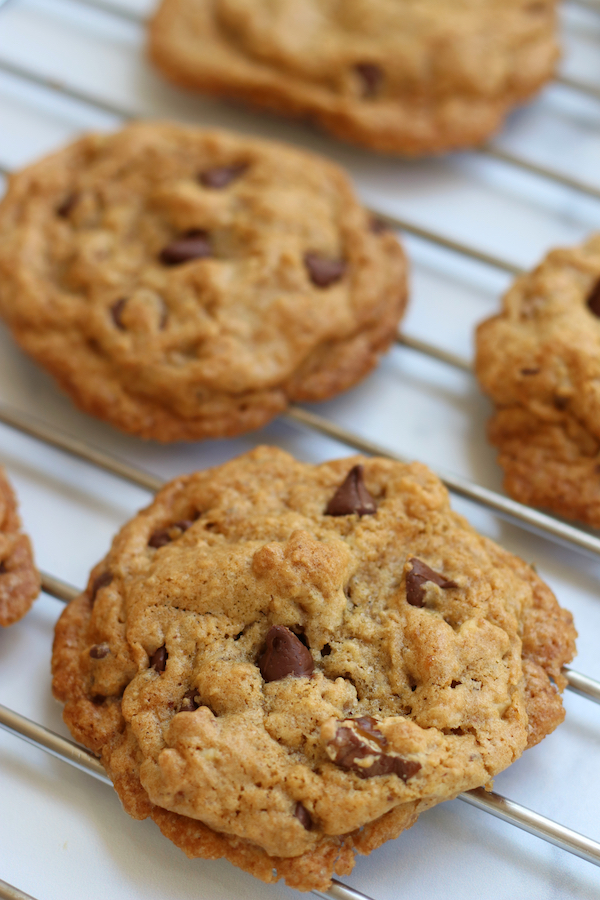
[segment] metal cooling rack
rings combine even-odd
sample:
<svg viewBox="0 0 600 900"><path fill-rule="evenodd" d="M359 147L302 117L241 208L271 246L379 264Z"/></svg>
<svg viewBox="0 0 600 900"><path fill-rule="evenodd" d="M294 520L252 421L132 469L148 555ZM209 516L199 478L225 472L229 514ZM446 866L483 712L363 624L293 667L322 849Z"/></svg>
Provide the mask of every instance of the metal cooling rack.
<svg viewBox="0 0 600 900"><path fill-rule="evenodd" d="M600 62L595 61L600 40L600 3L583 0L566 8L564 30L568 50L564 71L540 101L514 117L506 133L485 148L438 161L407 163L377 158L304 132L302 128L177 93L147 73L138 56L144 0L125 6L103 0L13 0L0 16L0 172L5 173L84 128L110 126L144 112L249 130L313 146L349 166L366 203L408 237L416 268L416 316L408 317L409 332L374 377L348 395L312 410L295 407L260 435L190 447L158 448L121 436L75 412L1 334L0 387L12 406L0 404L0 450L20 490L25 518L43 565L83 585L86 571L105 551L110 533L141 504L139 498L179 472L221 461L261 441L276 442L304 458L319 459L356 449L401 460L418 457L433 465L475 524L527 558L534 558L589 640L582 670L600 675L593 636L600 634L596 594L600 540L596 535L515 503L498 492L492 453L483 445L484 410L469 377L466 318L488 315L507 276L521 273L549 246L576 241L600 221L600 191L595 164L600 142ZM14 769L14 735L106 783L106 776L95 758L52 730L62 730L57 710L23 696L22 660L43 644L46 664L50 625L58 610L51 597L67 602L78 591L55 575L43 575L44 597L26 620L0 637L0 697L53 729L0 706L0 726L12 734L0 743L0 789L16 823L1 835L0 872L41 897L107 894L117 897L115 881L126 882L126 896L165 896L164 888L148 893L138 859L119 871L120 856L106 839L108 825L136 844L142 832L153 853L167 858L168 896L195 897L202 878L202 897L289 891L263 886L224 863L187 863L146 825L131 823L112 807L99 827L107 848L88 841L82 869L103 872L112 861L111 887L76 876L82 865L71 857L66 865L38 832L32 848L22 832L30 827L31 773L40 770L40 753L24 748L28 766ZM359 863L350 880L382 900L402 889L402 897L439 896L487 896L600 896L596 869L562 854L545 856L542 843L498 829L492 818L471 820L453 802L430 812L409 833ZM572 822L581 817L595 834L596 783L586 770L598 740L594 710L573 695L600 703L600 683L569 668L568 719L561 729L497 780L539 797ZM459 798L599 866L600 844L520 804L480 789ZM45 789L35 794L34 819L40 806L56 809L56 790L80 778L44 759ZM577 739L577 772L568 764L574 810L565 805L556 779L558 742L569 747ZM92 798L102 805L91 786L82 784L78 802L61 822L62 834L73 834ZM366 895L337 881L328 895L342 900L358 900ZM54 553L61 542L83 559L76 566ZM0 897L25 898L31 895L0 881ZM82 520L99 525L90 540L77 529ZM464 423L446 414L449 406L464 405ZM485 854L475 860L465 837L473 820L470 841ZM135 850L152 870L146 843ZM550 804L543 792L545 778L553 783ZM119 71L107 75L106 60L112 60ZM490 886L489 865L501 873ZM474 444L484 457L467 458ZM38 666L45 692L49 676ZM447 839L456 830L459 843Z"/></svg>

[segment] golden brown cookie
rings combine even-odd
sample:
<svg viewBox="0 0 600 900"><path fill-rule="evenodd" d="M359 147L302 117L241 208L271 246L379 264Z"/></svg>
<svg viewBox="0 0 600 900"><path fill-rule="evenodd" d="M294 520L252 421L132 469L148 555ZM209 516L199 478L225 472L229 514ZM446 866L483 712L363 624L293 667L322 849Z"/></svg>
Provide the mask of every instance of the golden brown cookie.
<svg viewBox="0 0 600 900"><path fill-rule="evenodd" d="M505 471L505 489L515 498L600 528L600 235L596 235L578 248L553 250L532 273L518 279L503 299L502 313L482 323L477 330L476 372L482 387L497 407L488 429L491 442L499 448L499 461Z"/></svg>
<svg viewBox="0 0 600 900"><path fill-rule="evenodd" d="M8 626L14 624L27 613L40 590L40 578L34 564L31 544L28 536L21 532L21 522L18 515L16 498L3 469L0 467L0 626Z"/></svg>
<svg viewBox="0 0 600 900"><path fill-rule="evenodd" d="M65 610L57 626L53 658L54 694L66 703L64 718L76 739L101 756L128 813L139 818L151 816L166 835L192 857L225 858L267 882L281 877L300 890L326 889L334 872L349 873L356 852L365 854L412 825L421 811L462 791L485 784L563 720L561 667L573 656L575 632L570 614L559 607L552 593L527 565L479 534L450 509L445 488L426 467L358 457L313 466L300 463L278 449L262 447L220 467L177 479L161 490L152 504L122 529L106 558L93 570L87 590Z"/></svg>
<svg viewBox="0 0 600 900"><path fill-rule="evenodd" d="M183 86L221 96L235 98L284 114L312 119L337 136L380 151L411 155L438 152L479 144L496 131L511 108L532 96L552 75L558 54L556 38L556 0L344 0L302 0L163 0L150 25L149 57L169 79Z"/></svg>
<svg viewBox="0 0 600 900"><path fill-rule="evenodd" d="M111 136L90 135L12 177L0 210L0 311L22 348L49 370L80 407L133 434L165 441L233 435L263 426L295 400L320 401L348 388L365 376L392 342L406 302L406 263L395 235L378 227L357 202L345 174L336 166L319 157L275 143L167 124L137 123Z"/></svg>

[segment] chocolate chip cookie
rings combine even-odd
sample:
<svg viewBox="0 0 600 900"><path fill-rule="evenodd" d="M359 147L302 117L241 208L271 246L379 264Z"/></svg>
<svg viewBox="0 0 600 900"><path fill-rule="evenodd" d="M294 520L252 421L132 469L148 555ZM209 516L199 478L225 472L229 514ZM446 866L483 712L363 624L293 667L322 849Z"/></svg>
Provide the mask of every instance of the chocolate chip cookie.
<svg viewBox="0 0 600 900"><path fill-rule="evenodd" d="M337 136L379 151L412 155L430 153L477 145L496 131L511 108L531 97L552 75L558 52L556 40L556 0L419 0L349 0L333 3L329 0L164 0L150 25L149 57L175 83L208 93L239 99L280 113L313 120Z"/></svg>
<svg viewBox="0 0 600 900"><path fill-rule="evenodd" d="M497 407L488 429L491 442L499 448L499 461L504 469L506 491L522 502L547 508L565 516L600 528L600 235L595 235L579 248L554 250L533 273L518 279L503 299L502 313L482 323L477 330L476 372L482 387Z"/></svg>
<svg viewBox="0 0 600 900"><path fill-rule="evenodd" d="M21 522L18 515L15 495L3 469L0 467L0 626L8 626L14 624L27 613L40 590L40 579L34 564L32 550L29 538L21 530Z"/></svg>
<svg viewBox="0 0 600 900"><path fill-rule="evenodd" d="M134 434L163 441L228 436L261 427L294 401L320 401L348 388L370 372L393 339L406 301L406 263L394 234L380 229L357 202L345 174L327 160L278 144L168 124L136 123L111 136L90 135L12 177L0 210L0 312L23 349L48 369L82 409Z"/></svg>
<svg viewBox="0 0 600 900"><path fill-rule="evenodd" d="M426 467L357 457L315 466L300 463L278 449L262 447L223 466L176 479L160 491L153 503L122 529L105 559L93 571L86 591L65 610L57 626L53 658L54 694L66 703L64 718L76 739L101 756L128 813L140 819L149 816L189 857L225 858L267 882L281 877L299 890L326 889L333 873L349 873L356 852L365 854L412 825L421 811L462 791L485 784L563 720L561 666L573 657L575 632L570 614L560 608L550 590L527 565L479 534L450 509L446 489Z"/></svg>

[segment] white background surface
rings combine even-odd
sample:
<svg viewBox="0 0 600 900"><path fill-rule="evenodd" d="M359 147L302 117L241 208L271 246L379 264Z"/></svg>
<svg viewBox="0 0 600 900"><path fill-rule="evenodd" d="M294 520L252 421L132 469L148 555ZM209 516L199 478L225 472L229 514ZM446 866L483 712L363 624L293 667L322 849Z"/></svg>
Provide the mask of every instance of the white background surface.
<svg viewBox="0 0 600 900"><path fill-rule="evenodd" d="M600 202L467 153L440 160L401 162L347 147L303 127L175 91L160 80L145 63L141 27L80 5L74 0L12 0L0 13L0 164L19 167L89 128L117 126L117 118L2 73L2 62L12 62L141 114L175 118L278 138L320 151L348 167L365 201L525 266L532 266L549 247L576 242L600 223ZM0 731L0 877L41 900L97 898L116 900L177 900L298 896L283 886L266 886L225 862L189 861L150 824L130 821L110 789ZM600 898L598 869L457 801L430 810L412 830L359 862L348 881L377 900ZM393 449L499 490L502 478L483 436L489 409L470 376L396 347L373 376L348 394L318 407L318 411ZM74 584L84 585L90 567L105 553L114 531L150 498L148 494L0 426L0 458L18 488L23 519L34 541L40 567ZM0 399L165 477L222 461L262 442L273 442L312 462L346 454L349 449L301 431L281 420L259 433L235 440L163 447L126 437L74 410L45 374L23 357L0 328ZM599 840L600 708L568 693L566 724L497 779L495 790ZM470 355L473 324L495 311L507 277L412 239L412 303L405 330L463 355ZM496 143L599 185L600 103L554 85L532 105L516 114ZM468 504L454 503L475 525L533 563L575 616L580 635L576 669L600 679L600 564L525 533ZM49 663L53 624L62 607L57 601L42 596L25 620L0 634L0 702L66 735L59 708L50 695ZM600 85L600 14L586 13L572 5L564 11L565 72ZM113 0L145 14L150 7L146 0Z"/></svg>

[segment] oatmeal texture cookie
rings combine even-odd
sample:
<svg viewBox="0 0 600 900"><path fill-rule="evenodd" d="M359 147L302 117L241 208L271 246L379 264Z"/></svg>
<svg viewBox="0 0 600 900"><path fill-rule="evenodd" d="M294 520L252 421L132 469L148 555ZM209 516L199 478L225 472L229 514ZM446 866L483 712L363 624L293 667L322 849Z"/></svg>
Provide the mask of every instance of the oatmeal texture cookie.
<svg viewBox="0 0 600 900"><path fill-rule="evenodd" d="M556 40L556 0L315 0L164 0L150 25L149 52L151 59L169 79L185 87L240 100L284 114L312 119L337 136L380 151L412 155L445 151L480 143L496 130L512 107L532 96L552 75L558 52Z"/></svg>
<svg viewBox="0 0 600 900"><path fill-rule="evenodd" d="M571 618L529 566L480 535L450 509L445 488L426 467L356 457L316 466L299 463L281 450L263 447L218 468L178 478L160 491L154 502L121 530L106 558L93 570L87 590L65 610L57 626L53 657L54 695L66 703L64 717L74 737L100 756L129 814L152 819L189 857L225 858L267 882L281 877L298 890L327 889L333 873L349 873L356 852L365 854L412 825L422 810L490 780L563 720L561 666L572 658L575 633Z"/></svg>
<svg viewBox="0 0 600 900"><path fill-rule="evenodd" d="M499 448L499 461L505 471L505 488L514 498L600 528L600 235L595 235L581 247L553 250L534 272L519 279L504 297L501 313L481 324L477 331L476 372L482 387L497 407L488 429L491 442Z"/></svg>
<svg viewBox="0 0 600 900"><path fill-rule="evenodd" d="M29 538L21 532L21 523L17 510L16 498L3 469L0 467L0 626L9 626L21 619L28 611L40 590L40 579L34 564L32 550Z"/></svg>
<svg viewBox="0 0 600 900"><path fill-rule="evenodd" d="M406 264L398 240L360 207L342 170L324 159L274 143L173 125L145 123L131 125L113 136L90 135L11 178L7 195L0 205L0 311L22 348L49 370L82 409L136 435L163 441L228 436L261 427L294 401L320 401L350 387L369 372L393 340L406 300Z"/></svg>

